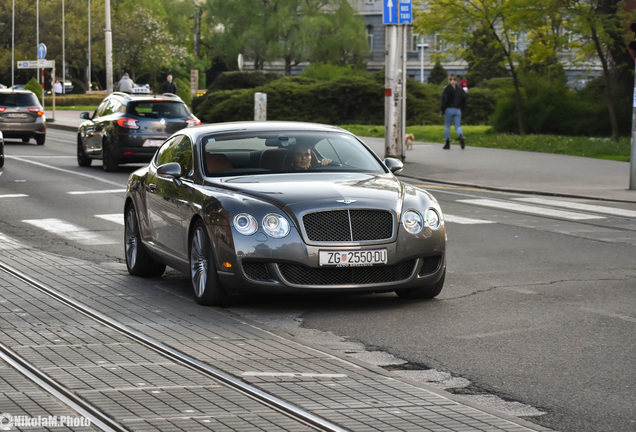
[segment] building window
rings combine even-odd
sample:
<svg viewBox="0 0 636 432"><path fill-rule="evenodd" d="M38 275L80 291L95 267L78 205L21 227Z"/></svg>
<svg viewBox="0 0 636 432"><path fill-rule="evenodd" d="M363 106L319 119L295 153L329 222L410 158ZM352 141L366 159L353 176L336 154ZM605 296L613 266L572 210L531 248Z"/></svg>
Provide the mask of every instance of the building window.
<svg viewBox="0 0 636 432"><path fill-rule="evenodd" d="M445 42L441 37L439 34L435 34L434 39L434 49L439 52L440 51L444 51L445 49Z"/></svg>
<svg viewBox="0 0 636 432"><path fill-rule="evenodd" d="M366 28L366 35L368 44L371 51L372 53L374 49L373 41L374 37L374 30L373 26L369 25Z"/></svg>
<svg viewBox="0 0 636 432"><path fill-rule="evenodd" d="M418 52L419 50L418 44L420 43L420 35L416 33L413 33L411 39L411 44L410 51L413 52Z"/></svg>
<svg viewBox="0 0 636 432"><path fill-rule="evenodd" d="M365 0L365 4L371 4L371 5L375 3L375 0Z"/></svg>

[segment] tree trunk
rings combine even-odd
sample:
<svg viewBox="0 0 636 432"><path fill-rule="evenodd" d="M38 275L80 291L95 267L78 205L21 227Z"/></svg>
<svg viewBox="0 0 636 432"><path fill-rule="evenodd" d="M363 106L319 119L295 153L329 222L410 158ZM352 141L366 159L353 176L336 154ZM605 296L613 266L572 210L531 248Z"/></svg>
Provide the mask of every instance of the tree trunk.
<svg viewBox="0 0 636 432"><path fill-rule="evenodd" d="M284 58L285 60L285 76L291 76L291 69L292 67L291 60L288 55Z"/></svg>
<svg viewBox="0 0 636 432"><path fill-rule="evenodd" d="M611 78L609 68L599 40L595 25L591 25L591 34L596 50L603 67L603 73L605 80L605 86L604 95L609 113L612 130L611 140L618 143L618 125L613 103L612 99L611 84Z"/></svg>
<svg viewBox="0 0 636 432"><path fill-rule="evenodd" d="M632 94L634 85L634 60L626 47L623 37L626 29L616 28L609 25L605 30L612 40L612 43L607 47L614 62L616 75L616 80L619 87L624 94ZM601 13L613 20L617 18L618 4L622 0L601 0L600 9Z"/></svg>

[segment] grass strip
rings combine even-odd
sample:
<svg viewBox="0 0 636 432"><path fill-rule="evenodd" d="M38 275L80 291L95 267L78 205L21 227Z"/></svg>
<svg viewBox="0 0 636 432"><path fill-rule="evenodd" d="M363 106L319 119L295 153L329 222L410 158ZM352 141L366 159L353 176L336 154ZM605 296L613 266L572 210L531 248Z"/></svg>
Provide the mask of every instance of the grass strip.
<svg viewBox="0 0 636 432"><path fill-rule="evenodd" d="M618 143L614 143L608 138L599 138L579 136L533 135L519 136L521 135L495 133L490 126L461 126L468 146L507 149L568 155L610 160L630 162L630 137L621 137ZM444 143L444 125L432 125L430 126L407 126L407 133L412 133L417 141ZM384 137L384 126L362 125L342 125L341 127L359 136L378 137ZM451 126L451 144L459 144L456 131Z"/></svg>

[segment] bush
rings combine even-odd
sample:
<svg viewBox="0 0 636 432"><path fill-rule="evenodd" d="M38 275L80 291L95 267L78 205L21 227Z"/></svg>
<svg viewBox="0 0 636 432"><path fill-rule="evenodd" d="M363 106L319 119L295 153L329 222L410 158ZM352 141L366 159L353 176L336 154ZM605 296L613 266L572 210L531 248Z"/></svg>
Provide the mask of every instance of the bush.
<svg viewBox="0 0 636 432"><path fill-rule="evenodd" d="M467 100L465 109L462 112L462 123L470 125L489 125L489 120L494 111L497 104L498 96L498 91L493 89L476 87L471 89L467 93Z"/></svg>
<svg viewBox="0 0 636 432"><path fill-rule="evenodd" d="M447 71L443 67L438 59L435 64L429 75L428 79L428 83L437 85L441 84L447 80L448 76Z"/></svg>
<svg viewBox="0 0 636 432"><path fill-rule="evenodd" d="M95 105L95 106L99 105L106 96L107 95L85 95L59 96L59 95L55 97L56 106L74 106L78 105L80 106ZM47 107L52 107L52 96L45 96L45 103Z"/></svg>
<svg viewBox="0 0 636 432"><path fill-rule="evenodd" d="M346 66L339 66L328 63L313 63L301 72L300 76L320 80L332 80L341 78L346 76L349 77L351 76L366 77L370 74L366 70L354 68L350 65Z"/></svg>
<svg viewBox="0 0 636 432"><path fill-rule="evenodd" d="M208 89L208 91L247 89L259 87L281 78L282 75L274 73L268 73L261 71L252 71L248 72L225 72L221 73Z"/></svg>
<svg viewBox="0 0 636 432"><path fill-rule="evenodd" d="M40 100L42 99L42 91L41 84L34 78L33 78L25 85L24 89L32 91L37 97L39 101Z"/></svg>
<svg viewBox="0 0 636 432"><path fill-rule="evenodd" d="M407 104L406 108L407 114L407 125L420 125L443 124L443 119L439 117L441 105L441 97L443 89L436 85L424 84L409 78L407 81Z"/></svg>

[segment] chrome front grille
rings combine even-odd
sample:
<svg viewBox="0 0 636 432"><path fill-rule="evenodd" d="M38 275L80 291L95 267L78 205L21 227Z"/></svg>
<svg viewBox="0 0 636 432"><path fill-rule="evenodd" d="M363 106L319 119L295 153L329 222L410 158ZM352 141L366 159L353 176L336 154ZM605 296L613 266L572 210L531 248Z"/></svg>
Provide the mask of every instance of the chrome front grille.
<svg viewBox="0 0 636 432"><path fill-rule="evenodd" d="M392 212L380 210L352 209L350 210L336 210L308 213L303 216L303 223L307 237L310 241L321 242L354 242L380 240L387 240L393 238L394 224Z"/></svg>

